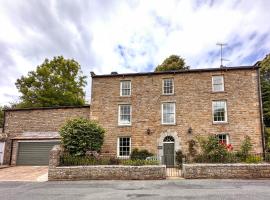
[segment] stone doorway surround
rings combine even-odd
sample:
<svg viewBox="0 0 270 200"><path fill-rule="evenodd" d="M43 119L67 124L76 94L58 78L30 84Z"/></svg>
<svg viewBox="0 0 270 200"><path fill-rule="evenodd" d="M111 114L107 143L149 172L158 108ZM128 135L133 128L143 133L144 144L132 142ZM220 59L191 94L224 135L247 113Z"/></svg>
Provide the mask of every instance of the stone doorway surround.
<svg viewBox="0 0 270 200"><path fill-rule="evenodd" d="M171 136L173 137L175 141L174 142L174 150L177 151L181 149L180 142L180 140L178 136L176 131L173 131L169 129L164 132L162 132L160 136L157 140L158 148L157 146L157 151L158 157L160 157L162 161L163 155L163 141L166 136Z"/></svg>

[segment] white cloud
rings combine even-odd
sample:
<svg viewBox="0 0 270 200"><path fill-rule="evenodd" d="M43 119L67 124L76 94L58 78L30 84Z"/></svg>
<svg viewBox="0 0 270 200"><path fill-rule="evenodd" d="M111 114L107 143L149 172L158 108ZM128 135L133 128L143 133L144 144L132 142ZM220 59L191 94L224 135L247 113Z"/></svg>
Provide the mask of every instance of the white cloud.
<svg viewBox="0 0 270 200"><path fill-rule="evenodd" d="M63 55L68 58L74 58L80 63L85 74L89 75L90 70L99 74L113 71L128 72L149 71L171 54L178 54L185 58L187 64L194 68L219 67L219 49L215 42L225 42L229 44L225 49L225 57L231 61L224 63L230 66L241 65L250 65L255 63L257 59L261 59L269 51L270 43L269 37L270 25L267 21L270 17L270 1L259 0L255 2L251 0L240 1L236 0L232 1L201 1L197 0L191 1L184 0L178 1L151 0L147 1L140 0L128 1L53 1L31 1L27 3L19 0L15 1L0 1L0 24L2 28L0 32L0 64L1 74L0 86L1 90L0 97L1 104L17 99L18 94L13 81L32 70L46 58L50 58L57 55ZM90 92L89 84L86 89L88 97Z"/></svg>

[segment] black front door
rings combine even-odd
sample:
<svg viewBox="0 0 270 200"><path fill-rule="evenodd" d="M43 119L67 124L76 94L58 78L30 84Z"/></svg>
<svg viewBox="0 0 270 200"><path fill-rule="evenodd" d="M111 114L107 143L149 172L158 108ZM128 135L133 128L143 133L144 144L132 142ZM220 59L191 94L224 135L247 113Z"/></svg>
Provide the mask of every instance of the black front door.
<svg viewBox="0 0 270 200"><path fill-rule="evenodd" d="M163 151L164 155L164 164L167 166L174 166L174 143L164 143L163 145L164 153Z"/></svg>

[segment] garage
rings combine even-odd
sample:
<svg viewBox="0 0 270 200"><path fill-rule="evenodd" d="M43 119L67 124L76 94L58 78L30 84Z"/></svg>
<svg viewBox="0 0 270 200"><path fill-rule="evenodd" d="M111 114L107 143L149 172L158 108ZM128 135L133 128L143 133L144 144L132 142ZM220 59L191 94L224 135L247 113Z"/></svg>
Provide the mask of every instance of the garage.
<svg viewBox="0 0 270 200"><path fill-rule="evenodd" d="M18 147L17 160L16 164L19 165L34 165L38 166L43 165L48 165L49 163L49 153L53 146L60 143L58 142L60 141L33 141L29 142L18 142Z"/></svg>

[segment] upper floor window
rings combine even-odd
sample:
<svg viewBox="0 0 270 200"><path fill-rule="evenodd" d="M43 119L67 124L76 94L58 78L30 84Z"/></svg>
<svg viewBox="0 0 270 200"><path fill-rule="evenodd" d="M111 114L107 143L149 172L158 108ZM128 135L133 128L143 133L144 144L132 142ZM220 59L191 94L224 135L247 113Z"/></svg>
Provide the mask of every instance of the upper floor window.
<svg viewBox="0 0 270 200"><path fill-rule="evenodd" d="M162 106L162 124L175 124L175 103L163 103Z"/></svg>
<svg viewBox="0 0 270 200"><path fill-rule="evenodd" d="M215 92L219 92L224 91L224 78L221 74L220 76L212 76L212 91Z"/></svg>
<svg viewBox="0 0 270 200"><path fill-rule="evenodd" d="M219 134L218 133L217 138L220 144L221 143L228 145L229 143L229 138L228 134Z"/></svg>
<svg viewBox="0 0 270 200"><path fill-rule="evenodd" d="M173 79L163 79L163 94L168 95L175 93L174 92L174 84Z"/></svg>
<svg viewBox="0 0 270 200"><path fill-rule="evenodd" d="M120 96L130 96L131 94L131 81L127 80L123 81L121 81L120 84Z"/></svg>
<svg viewBox="0 0 270 200"><path fill-rule="evenodd" d="M118 157L126 157L130 156L131 150L131 138L129 137L119 137L118 140L118 146L117 153Z"/></svg>
<svg viewBox="0 0 270 200"><path fill-rule="evenodd" d="M212 102L213 116L213 122L227 122L227 108L226 101L214 101Z"/></svg>
<svg viewBox="0 0 270 200"><path fill-rule="evenodd" d="M119 105L119 109L118 124L121 125L131 125L131 105Z"/></svg>

